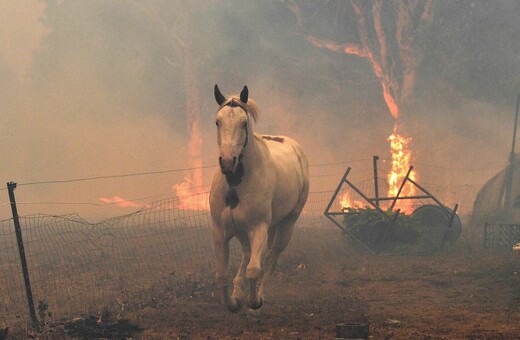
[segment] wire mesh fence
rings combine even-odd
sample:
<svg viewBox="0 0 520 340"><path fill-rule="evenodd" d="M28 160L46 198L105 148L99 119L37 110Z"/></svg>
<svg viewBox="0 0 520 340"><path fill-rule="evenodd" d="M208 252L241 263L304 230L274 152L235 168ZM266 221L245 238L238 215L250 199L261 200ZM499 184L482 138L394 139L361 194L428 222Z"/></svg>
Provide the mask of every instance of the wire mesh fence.
<svg viewBox="0 0 520 340"><path fill-rule="evenodd" d="M137 297L164 277L174 277L180 281L206 276L213 272L213 252L211 243L210 214L196 205L180 208L176 197L152 203L133 213L92 224L75 215L57 216L38 214L20 217L27 261L35 304L44 301L57 319L98 312L104 308L117 305L122 301ZM343 241L337 228L324 219L322 213L330 198L331 192L311 193L291 242L282 260L296 262L310 253L331 256L341 248ZM29 315L13 220L0 221L0 326L29 321ZM238 242L232 242L230 268L237 265L239 257ZM208 192L194 195L193 202L207 201Z"/></svg>
<svg viewBox="0 0 520 340"><path fill-rule="evenodd" d="M116 307L125 301L139 300L142 295L152 292L165 278L189 285L194 280L213 278L214 260L212 247L208 206L208 191L189 196L170 198L148 204L140 200L140 208L132 213L92 223L75 214L50 215L46 214L30 214L20 217L26 256L36 307L41 300L53 313L56 319L65 319L99 312L104 308ZM317 188L327 188L320 192L311 193L289 246L282 256L279 267L298 265L310 257L321 258L325 262L345 250L345 241L338 228L325 218L323 213L334 191L330 186L320 184L324 178L341 176L336 171L344 163L333 163L314 167L317 173L311 174ZM29 314L13 219L0 220L0 328L29 321ZM358 164L353 172L354 182L368 196L375 196L371 164ZM445 204L451 205L458 196L450 194L450 190L474 192L475 186L441 187L435 186L433 191L442 197ZM349 200L351 205L366 204L353 190L342 190L338 196L337 209L344 207L341 200ZM232 240L230 266L231 271L238 266L240 249L238 242ZM389 172L384 162L380 168L379 191L381 197L387 194L388 184L383 174ZM34 205L39 202L37 197L29 196L29 201L23 202L24 208L43 205ZM28 183L22 185L63 183L63 181ZM425 204L422 200L402 204ZM97 178L74 180L83 181ZM328 171L322 173L324 166ZM4 203L4 209L10 204Z"/></svg>
<svg viewBox="0 0 520 340"><path fill-rule="evenodd" d="M496 249L500 248L505 250L509 250L516 244L520 242L520 224L516 224L498 223L494 224L490 223L486 223L484 227L484 246L487 248L492 248Z"/></svg>

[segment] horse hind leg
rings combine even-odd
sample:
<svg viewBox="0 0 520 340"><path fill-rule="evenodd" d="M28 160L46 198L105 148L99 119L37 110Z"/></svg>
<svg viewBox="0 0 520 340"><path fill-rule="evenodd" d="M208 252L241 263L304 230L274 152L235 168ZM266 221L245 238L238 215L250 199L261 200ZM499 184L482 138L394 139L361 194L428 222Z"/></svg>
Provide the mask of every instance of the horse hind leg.
<svg viewBox="0 0 520 340"><path fill-rule="evenodd" d="M295 207L292 212L270 230L273 233L269 235L269 251L267 256L265 269L259 289L258 294L261 300L263 301L265 287L267 282L275 269L280 255L287 247L292 237L296 222L300 215L307 200L309 191L309 184L306 180L300 193L299 199Z"/></svg>

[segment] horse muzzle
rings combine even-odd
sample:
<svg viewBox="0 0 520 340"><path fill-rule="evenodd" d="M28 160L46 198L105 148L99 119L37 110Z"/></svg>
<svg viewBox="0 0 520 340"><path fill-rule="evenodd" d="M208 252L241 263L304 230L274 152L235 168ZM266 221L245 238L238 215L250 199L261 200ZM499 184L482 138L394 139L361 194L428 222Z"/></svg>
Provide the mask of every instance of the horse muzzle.
<svg viewBox="0 0 520 340"><path fill-rule="evenodd" d="M238 157L234 156L235 157L219 157L219 163L221 170L222 174L226 175L230 175L234 173L236 170L238 162Z"/></svg>

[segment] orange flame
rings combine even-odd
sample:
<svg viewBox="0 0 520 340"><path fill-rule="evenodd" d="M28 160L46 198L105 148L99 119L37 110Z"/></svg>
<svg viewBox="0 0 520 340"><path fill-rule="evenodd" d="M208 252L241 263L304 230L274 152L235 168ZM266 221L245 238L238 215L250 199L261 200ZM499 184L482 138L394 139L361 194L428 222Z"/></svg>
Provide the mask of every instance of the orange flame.
<svg viewBox="0 0 520 340"><path fill-rule="evenodd" d="M412 140L412 138L403 136L397 133L395 126L394 131L389 137L388 140L390 143L392 162L391 170L388 176L388 181L389 185L388 196L393 197L397 196L400 187L411 165L412 153L409 148L409 144ZM408 182L403 188L399 196L413 196L416 192L415 186ZM402 200L398 200L395 208L398 208L407 213L410 208L404 205ZM417 175L413 170L408 177L414 181L417 179Z"/></svg>
<svg viewBox="0 0 520 340"><path fill-rule="evenodd" d="M101 201L107 204L116 204L120 207L127 208L125 207L138 208L142 206L142 205L138 203L128 200L125 199L119 196L115 196L111 197L102 197L98 199Z"/></svg>
<svg viewBox="0 0 520 340"><path fill-rule="evenodd" d="M183 182L172 186L176 199L169 207L173 209L177 209L199 211L210 211L209 200L209 196L202 184L203 180L201 153L202 139L199 130L198 114L190 114L189 117L190 122L189 125L190 138L188 148L190 155L190 167ZM115 196L111 198L100 197L101 201L108 204L115 203L121 207L139 207L144 206L137 203L124 199L119 196ZM148 208L151 205L143 205ZM189 110L189 112L194 112L194 110Z"/></svg>
<svg viewBox="0 0 520 340"><path fill-rule="evenodd" d="M348 208L360 208L367 205L364 205L362 201L358 200L352 200L348 192L345 192L340 198L340 199L339 203L342 210L343 211L347 209Z"/></svg>
<svg viewBox="0 0 520 340"><path fill-rule="evenodd" d="M210 211L209 200L209 196L202 186L196 186L194 182L187 177L186 177L184 182L177 184L173 185L172 189L175 193L177 200L174 208L185 210L204 211Z"/></svg>
<svg viewBox="0 0 520 340"><path fill-rule="evenodd" d="M190 163L191 169L187 172L183 182L173 185L172 188L177 199L174 204L174 208L185 210L210 211L209 202L209 196L206 190L203 186L203 178L201 152L203 140L199 128L199 110L195 107L189 110L189 126L188 126L190 137L188 151L189 149Z"/></svg>

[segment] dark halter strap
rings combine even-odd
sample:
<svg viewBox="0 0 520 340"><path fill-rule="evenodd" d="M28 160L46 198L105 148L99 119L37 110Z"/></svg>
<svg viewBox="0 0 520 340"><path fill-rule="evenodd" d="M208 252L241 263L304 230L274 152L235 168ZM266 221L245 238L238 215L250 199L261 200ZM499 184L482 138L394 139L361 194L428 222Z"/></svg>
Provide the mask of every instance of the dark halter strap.
<svg viewBox="0 0 520 340"><path fill-rule="evenodd" d="M234 98L230 100L225 106L235 107L239 107L243 109L247 113L246 107L239 101Z"/></svg>

